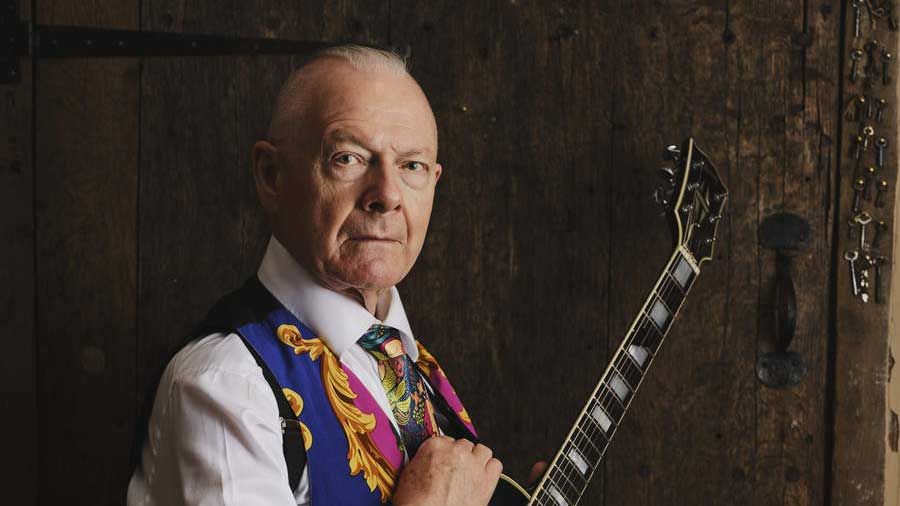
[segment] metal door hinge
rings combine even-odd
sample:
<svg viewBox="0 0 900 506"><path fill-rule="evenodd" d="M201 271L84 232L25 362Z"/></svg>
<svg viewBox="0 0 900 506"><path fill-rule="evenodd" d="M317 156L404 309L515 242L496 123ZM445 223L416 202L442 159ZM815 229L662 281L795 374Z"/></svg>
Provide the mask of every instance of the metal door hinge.
<svg viewBox="0 0 900 506"><path fill-rule="evenodd" d="M0 0L0 84L20 82L20 57L41 58L139 57L235 55L276 54L304 54L349 41L312 41L260 38L246 38L218 35L123 30L73 26L41 25L20 19L19 0ZM406 46L400 50L392 49L405 57L409 57L410 47Z"/></svg>

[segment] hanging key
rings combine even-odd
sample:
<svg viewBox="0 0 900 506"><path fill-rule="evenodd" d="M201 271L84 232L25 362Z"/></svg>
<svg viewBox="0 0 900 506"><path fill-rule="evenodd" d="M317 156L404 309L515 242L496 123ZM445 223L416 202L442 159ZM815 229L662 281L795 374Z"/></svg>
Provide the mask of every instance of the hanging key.
<svg viewBox="0 0 900 506"><path fill-rule="evenodd" d="M858 287L856 268L855 264L859 256L858 251L847 251L844 256L845 260L847 260L849 264L850 274L852 285L853 295L855 296L859 295L859 285Z"/></svg>
<svg viewBox="0 0 900 506"><path fill-rule="evenodd" d="M884 196L887 191L888 187L888 182L886 179L882 179L878 182L874 204L878 208L884 207Z"/></svg>
<svg viewBox="0 0 900 506"><path fill-rule="evenodd" d="M870 247L874 249L879 247L881 239L887 230L887 223L883 220L879 220L874 223L874 230L872 236L872 241Z"/></svg>
<svg viewBox="0 0 900 506"><path fill-rule="evenodd" d="M855 116L847 121L853 121L862 124L866 109L867 109L866 98L864 95L859 95L854 97L853 101L855 102L854 106Z"/></svg>
<svg viewBox="0 0 900 506"><path fill-rule="evenodd" d="M854 38L860 38L861 9L862 5L862 0L851 0L851 7L854 11Z"/></svg>
<svg viewBox="0 0 900 506"><path fill-rule="evenodd" d="M889 70L888 72L889 65L892 59L892 53L882 49L882 84L885 85L889 84L890 80Z"/></svg>
<svg viewBox="0 0 900 506"><path fill-rule="evenodd" d="M871 140L874 135L874 129L871 125L867 125L862 129L863 137L863 143L862 150L864 155L870 144Z"/></svg>
<svg viewBox="0 0 900 506"><path fill-rule="evenodd" d="M883 121L884 114L887 104L886 99L882 98L878 98L875 102L875 106L876 110L875 117L877 123L881 124Z"/></svg>
<svg viewBox="0 0 900 506"><path fill-rule="evenodd" d="M866 62L864 69L864 73L870 74L874 73L876 62L876 55L875 53L879 46L878 40L872 40L865 44L864 49L867 57Z"/></svg>
<svg viewBox="0 0 900 506"><path fill-rule="evenodd" d="M871 265L871 256L864 254L862 258L858 260L859 264L856 269L859 277L858 282L859 295L863 303L867 303L869 300L869 269Z"/></svg>
<svg viewBox="0 0 900 506"><path fill-rule="evenodd" d="M877 151L876 158L877 166L883 169L885 165L885 153L888 143L887 139L883 137L878 137L875 142L875 146Z"/></svg>
<svg viewBox="0 0 900 506"><path fill-rule="evenodd" d="M859 213L861 209L861 204L863 192L865 188L865 178L858 178L854 180L853 187L854 192L855 192L852 209L853 213Z"/></svg>
<svg viewBox="0 0 900 506"><path fill-rule="evenodd" d="M871 120L873 116L874 108L874 98L867 96L863 96L863 101L865 108L865 116L867 120Z"/></svg>
<svg viewBox="0 0 900 506"><path fill-rule="evenodd" d="M864 141L864 136L858 135L854 141L853 148L853 155L854 159L858 162L862 159L862 148Z"/></svg>
<svg viewBox="0 0 900 506"><path fill-rule="evenodd" d="M852 50L850 54L851 62L851 71L849 79L851 83L855 83L858 77L858 72L859 60L863 57L863 52L857 48Z"/></svg>
<svg viewBox="0 0 900 506"><path fill-rule="evenodd" d="M868 243L866 241L866 228L871 221L872 221L872 217L867 212L863 211L858 214L854 217L854 221L858 224L860 228L859 247L859 251L864 253L864 252L868 251L869 247Z"/></svg>
<svg viewBox="0 0 900 506"><path fill-rule="evenodd" d="M872 264L874 272L875 280L874 293L875 291L875 303L880 304L884 303L883 296L883 292L881 271L887 260L887 256L879 256L872 259Z"/></svg>
<svg viewBox="0 0 900 506"><path fill-rule="evenodd" d="M872 187L875 186L875 179L877 172L876 168L873 166L867 166L864 173L865 181L862 199L864 200L871 201L872 199Z"/></svg>

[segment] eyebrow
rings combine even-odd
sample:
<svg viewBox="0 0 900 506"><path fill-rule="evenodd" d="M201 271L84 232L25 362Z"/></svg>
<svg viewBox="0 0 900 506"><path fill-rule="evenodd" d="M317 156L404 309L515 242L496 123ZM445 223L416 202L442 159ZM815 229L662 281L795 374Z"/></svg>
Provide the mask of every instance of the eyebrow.
<svg viewBox="0 0 900 506"><path fill-rule="evenodd" d="M359 146L369 151L373 151L364 140L351 132L341 129L337 129L327 135L325 139L325 144L328 144L338 142L348 142ZM400 152L397 152L397 156L403 158L419 155L427 154L427 149L416 148Z"/></svg>

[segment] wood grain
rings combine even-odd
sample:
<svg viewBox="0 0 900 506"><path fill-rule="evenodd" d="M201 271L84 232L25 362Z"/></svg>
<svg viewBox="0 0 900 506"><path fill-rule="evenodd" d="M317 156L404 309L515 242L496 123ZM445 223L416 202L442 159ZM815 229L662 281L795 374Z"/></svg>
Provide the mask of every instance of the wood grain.
<svg viewBox="0 0 900 506"><path fill-rule="evenodd" d="M2 446L8 454L16 456L16 464L5 471L6 485L4 495L7 501L17 504L33 504L38 494L37 466L38 460L38 405L36 393L35 329L37 324L35 310L34 214L33 113L33 69L30 59L21 59L19 82L0 86L2 101L0 117L0 134L3 140L0 149L0 235L4 240L4 246L0 251L0 287L0 333L6 347L0 357L0 411L16 416L4 416L0 425ZM31 16L31 2L21 1L20 12L23 17Z"/></svg>
<svg viewBox="0 0 900 506"><path fill-rule="evenodd" d="M412 72L425 89L438 119L442 173L425 250L400 290L415 332L442 361L481 434L514 476L523 477L534 460L551 458L673 249L668 228L650 201L663 147L692 134L715 162L731 194L716 256L705 268L583 502L589 504L875 505L882 489L887 306L863 307L851 298L843 254L849 197L847 169L839 167L856 126L840 122L843 7L825 0L797 2L593 2L588 0L383 2L261 1L168 0L67 4L38 0L34 18L41 23L410 45ZM30 85L1 87L5 100L0 125L8 140L0 166L0 191L7 270L0 277L11 288L0 304L0 321L15 351L2 361L5 381L35 376L4 394L4 403L26 406L13 451L25 457L14 494L40 494L40 503L121 504L128 476L128 449L139 404L171 351L214 301L256 270L269 234L250 177L250 146L264 134L277 90L299 58L287 56L42 60L34 73L37 109L31 111ZM759 223L778 210L797 213L811 224L812 239L793 261L799 316L793 346L807 361L808 371L798 388L776 392L755 380L757 355L772 350L774 254L758 246ZM31 161L30 115L34 114L36 157ZM896 117L882 132L896 139ZM39 471L37 481L27 479L29 465Z"/></svg>
<svg viewBox="0 0 900 506"><path fill-rule="evenodd" d="M281 84L303 55L148 59L145 63L142 82L140 210L140 278L138 324L138 392L150 390L162 365L218 297L239 286L246 277L255 273L270 234L257 200L250 169L250 153L254 142L265 137L271 108ZM236 34L249 37L275 37L314 40L355 40L386 43L386 8L362 5L337 7L317 2L244 2L232 9L222 9L217 1L164 1L143 4L144 30Z"/></svg>
<svg viewBox="0 0 900 506"><path fill-rule="evenodd" d="M129 472L127 464L134 415L137 270L138 92L140 63L135 59L75 59L71 60L40 61L36 75L36 213L38 394L40 399L40 504L122 504ZM38 1L35 19L40 23L137 29L138 2L92 1L75 4Z"/></svg>
<svg viewBox="0 0 900 506"><path fill-rule="evenodd" d="M852 183L854 168L851 157L853 142L865 123L874 124L876 139L879 135L894 141L898 138L897 121L898 92L896 85L896 63L890 68L894 81L888 86L883 86L879 78L869 95L888 99L888 119L884 124L843 121L841 141L842 169L838 174L839 202L839 221L836 228L836 295L834 359L833 423L834 445L830 471L833 477L830 489L831 504L882 505L885 497L885 453L888 413L886 392L889 382L889 305L863 304L851 294L849 270L843 258L845 251L858 249L858 240L848 240L846 223L852 216ZM899 39L882 22L874 35L869 26L863 25L863 35L859 40L853 37L852 13L847 13L848 24L843 27L845 43L840 67L845 101L864 91L861 82L850 83L849 51L856 47L863 48L865 43L874 38L895 54ZM863 202L863 209L869 212L875 220L884 219L896 234L896 225L893 221L892 197L888 194L885 208L874 208L870 202ZM897 184L896 146L889 151L888 166L878 175L887 179L891 189ZM882 253L892 259L892 237L882 239ZM884 273L885 300L890 301L889 273ZM864 166L874 164L874 152L869 152Z"/></svg>

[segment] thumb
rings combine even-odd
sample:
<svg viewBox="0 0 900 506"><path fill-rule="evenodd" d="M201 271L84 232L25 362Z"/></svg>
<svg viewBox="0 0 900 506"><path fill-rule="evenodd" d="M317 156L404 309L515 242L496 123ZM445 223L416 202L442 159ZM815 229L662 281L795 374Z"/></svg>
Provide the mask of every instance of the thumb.
<svg viewBox="0 0 900 506"><path fill-rule="evenodd" d="M528 478L528 482L530 485L534 485L547 469L548 465L547 461L537 461L532 467L529 473Z"/></svg>

